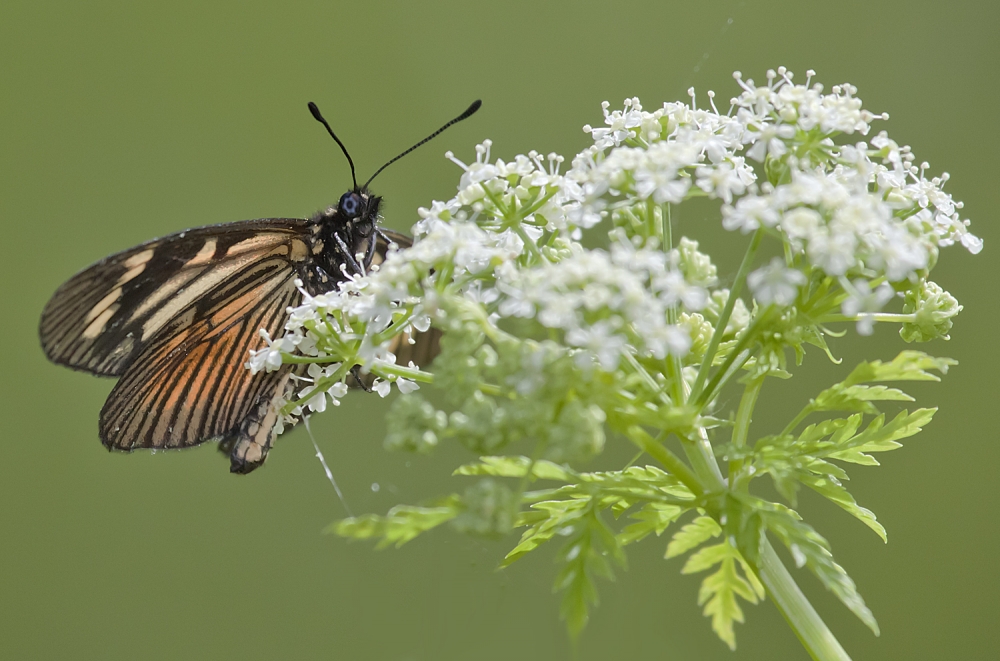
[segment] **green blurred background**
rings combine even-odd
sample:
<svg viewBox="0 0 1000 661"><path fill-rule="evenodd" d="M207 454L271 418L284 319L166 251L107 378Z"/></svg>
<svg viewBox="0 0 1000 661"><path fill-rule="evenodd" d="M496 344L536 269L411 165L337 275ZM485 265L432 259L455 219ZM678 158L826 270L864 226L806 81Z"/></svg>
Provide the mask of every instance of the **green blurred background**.
<svg viewBox="0 0 1000 661"><path fill-rule="evenodd" d="M940 412L929 429L874 469L854 469L854 493L889 528L889 545L833 506L806 498L802 510L828 538L882 624L876 639L809 576L795 573L854 659L997 658L998 577L996 394L997 244L996 122L998 103L997 2L815 2L785 1L521 3L125 2L52 3L6 0L0 10L0 200L4 342L0 481L0 657L7 659L335 658L340 659L798 659L806 655L770 603L748 608L736 655L715 639L695 603L699 578L679 575L680 561L662 561L663 541L634 546L629 571L602 586L602 602L576 650L566 640L551 591L553 548L496 573L496 562L512 541L476 541L445 530L388 552L319 534L328 522L345 514L301 430L282 438L265 468L245 478L228 474L228 461L209 446L181 453L109 455L97 441L97 415L112 383L48 364L38 346L35 324L48 295L72 273L104 255L188 226L266 216L304 216L337 198L350 183L344 159L304 107L314 99L344 139L364 175L481 96L481 113L384 173L375 188L387 198L386 225L404 230L416 220L415 207L452 196L459 171L440 156L448 148L467 161L479 140L492 137L495 157L536 149L571 155L587 144L580 125L601 122L600 102L638 95L650 108L712 87L723 101L736 93L732 70L763 81L766 68L816 69L823 84L852 81L871 110L890 112L889 134L953 178L948 186L987 243L980 257L947 250L934 277L966 306L949 342L921 348L961 361L944 382L909 389ZM378 512L462 486L446 474L464 455L450 449L430 458L386 454L381 448L387 402L357 393L339 409L314 418L313 429L354 512ZM811 394L865 357L892 358L904 345L887 326L868 339L833 342L846 364L838 368L813 351L800 379L767 387L755 430L773 430ZM701 240L731 278L743 246L707 212L680 209L681 231Z"/></svg>

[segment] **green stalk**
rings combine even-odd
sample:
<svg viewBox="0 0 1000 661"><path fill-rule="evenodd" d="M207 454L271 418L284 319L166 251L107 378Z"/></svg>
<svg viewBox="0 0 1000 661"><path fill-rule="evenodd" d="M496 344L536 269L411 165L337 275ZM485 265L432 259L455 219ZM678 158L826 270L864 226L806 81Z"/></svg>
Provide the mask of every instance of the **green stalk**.
<svg viewBox="0 0 1000 661"><path fill-rule="evenodd" d="M760 549L760 562L757 572L760 579L777 608L814 661L851 661L849 656L823 621L797 585L766 537L763 537Z"/></svg>
<svg viewBox="0 0 1000 661"><path fill-rule="evenodd" d="M539 262L548 262L542 254L535 243L527 234L519 222L511 226L520 237L530 253Z"/></svg>
<svg viewBox="0 0 1000 661"><path fill-rule="evenodd" d="M798 425L808 417L813 411L811 403L802 409L796 416L782 431L780 435L783 436L790 435Z"/></svg>
<svg viewBox="0 0 1000 661"><path fill-rule="evenodd" d="M663 465L669 472L686 486L696 496L702 495L705 491L700 480L683 461L662 444L659 440L655 439L647 432L637 425L629 428L627 437L641 449Z"/></svg>
<svg viewBox="0 0 1000 661"><path fill-rule="evenodd" d="M685 388L683 374L683 365L680 357L672 352L667 358L667 372L673 390L671 394L675 405L679 406L685 403L687 395ZM662 250L668 253L673 249L671 207L669 202L661 213ZM669 324L676 324L678 319L677 305L673 305L667 308L667 319ZM648 209L648 214L654 217L654 207L650 205Z"/></svg>
<svg viewBox="0 0 1000 661"><path fill-rule="evenodd" d="M711 369L714 357L722 338L735 305L752 264L764 234L764 228L760 227L756 231L746 252L722 312L718 321L692 389L692 397L698 398Z"/></svg>
<svg viewBox="0 0 1000 661"><path fill-rule="evenodd" d="M736 448L745 447L754 408L764 381L765 376L759 376L748 382L740 401L732 436L732 445ZM730 485L735 488L738 477L744 467L744 460L740 458L730 460L728 470Z"/></svg>
<svg viewBox="0 0 1000 661"><path fill-rule="evenodd" d="M709 491L720 491L726 488L726 480L722 473L713 451L707 432L704 427L697 426L697 438L689 438L685 436L679 436L683 448L697 475L702 479L703 483L710 486Z"/></svg>

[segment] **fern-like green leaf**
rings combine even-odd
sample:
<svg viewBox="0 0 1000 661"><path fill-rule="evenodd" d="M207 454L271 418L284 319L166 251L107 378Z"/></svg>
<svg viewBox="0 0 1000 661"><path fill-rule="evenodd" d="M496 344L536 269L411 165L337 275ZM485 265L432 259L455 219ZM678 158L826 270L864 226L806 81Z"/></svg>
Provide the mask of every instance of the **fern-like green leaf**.
<svg viewBox="0 0 1000 661"><path fill-rule="evenodd" d="M613 574L608 557L624 567L625 560L624 551L613 533L592 505L579 520L570 538L560 553L559 560L565 564L557 575L553 589L563 592L560 612L571 635L577 636L589 620L589 608L598 604L598 596L593 580L594 574L612 580Z"/></svg>
<svg viewBox="0 0 1000 661"><path fill-rule="evenodd" d="M665 558L669 559L680 555L700 545L709 539L717 536L723 531L715 520L707 516L700 516L691 522L683 526L673 537L666 550Z"/></svg>
<svg viewBox="0 0 1000 661"><path fill-rule="evenodd" d="M461 500L456 494L442 501L441 506L435 507L395 506L385 516L369 515L348 518L334 523L327 527L324 532L356 539L365 539L380 538L375 548L384 548L390 545L401 546L419 535L452 519L461 512Z"/></svg>
<svg viewBox="0 0 1000 661"><path fill-rule="evenodd" d="M887 542L887 534L884 528L877 520L875 515L872 511L858 505L855 499L839 481L833 476L820 476L812 474L802 474L798 479L804 484L857 518L879 535L883 542Z"/></svg>
<svg viewBox="0 0 1000 661"><path fill-rule="evenodd" d="M875 418L861 434L835 434L831 439L834 446L824 453L827 458L848 462L869 465L878 465L877 461L866 453L888 451L901 447L898 441L918 433L932 418L937 409L918 409L912 412L902 411L888 423L884 423L884 415Z"/></svg>
<svg viewBox="0 0 1000 661"><path fill-rule="evenodd" d="M515 478L522 477L526 474L530 465L533 478L544 479L565 482L576 482L577 476L573 471L547 460L536 460L533 464L531 458L520 456L485 456L480 458L479 462L461 466L454 471L452 475L508 477Z"/></svg>
<svg viewBox="0 0 1000 661"><path fill-rule="evenodd" d="M912 397L900 390L884 386L846 385L841 383L833 386L823 391L810 403L809 408L813 411L857 411L875 415L879 410L874 406L873 401L913 401Z"/></svg>
<svg viewBox="0 0 1000 661"><path fill-rule="evenodd" d="M931 369L945 375L949 367L958 363L950 358L934 357L919 351L903 351L888 363L881 361L864 362L857 366L843 383L847 386L864 383L892 381L940 381L940 377L929 372Z"/></svg>
<svg viewBox="0 0 1000 661"><path fill-rule="evenodd" d="M703 547L689 557L681 573L686 574L697 573L719 565L718 570L706 577L703 581L699 591L698 604L704 606L703 614L711 618L713 631L732 649L736 647L734 623L744 621L744 615L739 603L738 597L756 605L764 595L764 589L738 551L730 545L727 540L721 543ZM738 565L742 567L746 576L741 575L737 568Z"/></svg>
<svg viewBox="0 0 1000 661"><path fill-rule="evenodd" d="M660 537L667 528L687 510L680 506L652 502L647 504L629 516L638 522L625 527L618 536L619 543L626 545L640 540L653 533Z"/></svg>
<svg viewBox="0 0 1000 661"><path fill-rule="evenodd" d="M558 532L569 526L574 526L579 519L585 515L591 503L589 498L579 498L570 500L546 501L536 503L531 506L536 513L530 526L523 534L519 542L505 557L501 563L501 567L508 566L521 557L549 540Z"/></svg>

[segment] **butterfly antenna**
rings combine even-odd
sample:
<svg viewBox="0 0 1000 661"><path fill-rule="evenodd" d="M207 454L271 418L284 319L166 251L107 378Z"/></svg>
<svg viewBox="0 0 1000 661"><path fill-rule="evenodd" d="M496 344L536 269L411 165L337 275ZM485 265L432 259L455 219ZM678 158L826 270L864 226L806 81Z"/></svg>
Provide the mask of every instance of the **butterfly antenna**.
<svg viewBox="0 0 1000 661"><path fill-rule="evenodd" d="M387 162L374 173L364 185L364 189L388 166L434 138L453 125L466 119L478 111L482 104L481 100L476 100L460 115L449 121L440 128L425 138Z"/></svg>
<svg viewBox="0 0 1000 661"><path fill-rule="evenodd" d="M321 114L316 104L309 101L308 106L313 117L319 122L323 124L331 136L341 148L350 165L352 176L352 180L355 190L357 186L354 163L347 149L341 140L336 135L329 124Z"/></svg>

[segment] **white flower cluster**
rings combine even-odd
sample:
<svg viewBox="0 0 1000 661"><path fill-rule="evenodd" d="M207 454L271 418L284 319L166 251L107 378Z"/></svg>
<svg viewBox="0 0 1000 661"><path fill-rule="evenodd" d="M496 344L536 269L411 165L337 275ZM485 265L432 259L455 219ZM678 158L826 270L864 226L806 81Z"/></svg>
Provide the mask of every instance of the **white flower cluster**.
<svg viewBox="0 0 1000 661"><path fill-rule="evenodd" d="M911 280L931 262L935 249L959 242L974 254L982 249L982 241L968 231L968 222L957 215L962 206L941 189L948 176L927 179L927 164L916 168L910 148L897 145L883 130L868 143L838 145L833 139L843 134L868 134L872 120L889 118L864 110L851 85L836 86L826 95L821 85L795 85L792 73L782 68L768 73L766 86L758 87L734 74L743 90L726 114L719 113L709 92L710 109L697 109L692 89L692 104L668 103L653 112L644 111L638 99L626 99L623 110L610 111L604 103L605 128L585 127L595 144L580 154L567 174L584 189L583 209L591 214L649 199L656 203L677 203L699 194L723 200L723 224L726 229L753 232L762 226L789 243L802 269L817 268L829 275L895 282ZM751 279L751 283L770 283L753 291L759 297L784 304L794 298L786 286L772 287L779 274L774 268ZM805 279L785 275L784 285L803 284Z"/></svg>
<svg viewBox="0 0 1000 661"><path fill-rule="evenodd" d="M584 190L571 178L563 175L560 171L564 158L551 152L544 160L536 151L517 155L510 163L499 159L490 163L491 140L486 140L476 147L477 161L467 165L448 151L445 156L464 170L457 195L447 202L434 201L430 209L419 209L422 220L414 228L415 236L421 236L434 221L455 219L477 221L483 228L496 229L503 227L516 218L518 223L533 240L539 238L544 231L556 231L590 227L602 220L601 215L583 211Z"/></svg>
<svg viewBox="0 0 1000 661"><path fill-rule="evenodd" d="M611 230L610 250L587 250L580 242L582 230L640 209L653 224L653 207L700 196L722 200L722 226L746 233L761 230L783 241L787 255L749 274L746 280L759 305L791 306L815 270L834 278L844 292L842 313L859 320L859 330L869 333L874 316L894 294L888 283L913 280L932 263L936 249L958 242L975 254L983 244L957 215L962 206L941 189L948 176L926 179L926 164L918 168L908 147L900 147L882 131L869 143L839 144L834 139L844 134L867 134L874 119L888 119L865 110L851 85L841 85L824 94L821 85L794 85L792 73L780 68L760 87L735 75L742 89L726 115L719 112L709 92L709 110L682 103L668 103L650 113L633 97L615 112L604 102L604 128L585 127L595 142L576 157L570 170L561 173L562 157L531 152L508 161L491 159L491 141L476 146L476 161L467 164L446 153L463 171L456 196L420 209L413 247L389 254L378 270L348 280L335 292L305 297L286 324L284 336L251 355L248 367L254 371L278 369L290 353L335 363L298 376L309 385L298 393L297 402L316 411L342 396L349 364L382 377L374 388L384 396L393 382L403 392L417 387L390 351L394 335L408 330L424 331L443 310L442 297L452 296L480 309L479 322L495 325L505 318L530 318L574 354L579 363L614 371L624 352L654 356L685 355L693 345L688 326L675 322L707 306L715 273L698 275L677 249L668 252L621 227ZM690 254L696 244L680 242L680 250Z"/></svg>
<svg viewBox="0 0 1000 661"><path fill-rule="evenodd" d="M659 250L637 249L623 236L613 243L610 252L583 249L579 244L572 244L572 254L556 263L545 263L536 268L519 269L509 262L498 270L496 288L500 295L498 311L501 316L533 318L546 328L562 330L565 344L585 350L577 355L578 362L587 366L595 359L603 369L611 371L617 367L622 353L634 347L662 360L667 354L684 356L691 346L691 337L681 326L668 323L667 308L676 305L692 311L703 309L707 300L707 291L701 287L688 283L680 271L670 265L671 256Z"/></svg>

